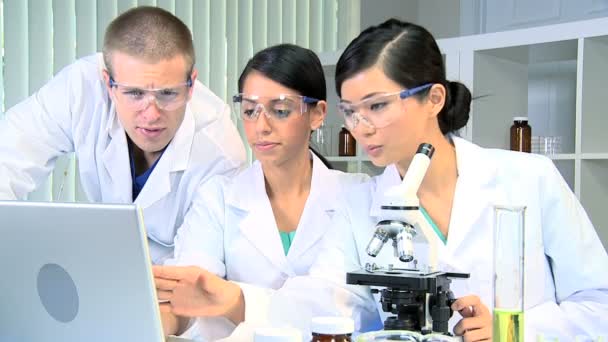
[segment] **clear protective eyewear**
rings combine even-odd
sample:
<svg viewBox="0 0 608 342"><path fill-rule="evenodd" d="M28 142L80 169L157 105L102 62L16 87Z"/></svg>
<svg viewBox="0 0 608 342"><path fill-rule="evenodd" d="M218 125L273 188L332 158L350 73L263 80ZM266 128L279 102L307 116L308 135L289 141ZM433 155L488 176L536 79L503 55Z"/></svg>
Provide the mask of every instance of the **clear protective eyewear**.
<svg viewBox="0 0 608 342"><path fill-rule="evenodd" d="M189 89L194 85L190 76L186 82L169 87L152 89L144 89L134 86L117 83L111 75L109 81L109 86L114 90L113 92L117 100L129 109L133 111L144 111L154 100L158 109L170 111L178 109L188 101Z"/></svg>
<svg viewBox="0 0 608 342"><path fill-rule="evenodd" d="M434 83L428 83L423 85L409 89L405 89L398 92L384 94L365 99L357 103L340 102L338 105L338 111L344 118L346 126L349 130L353 130L360 122L364 122L369 126L375 128L383 128L391 124L396 117L396 111L389 110L390 104L399 99L403 100L420 92L431 87Z"/></svg>
<svg viewBox="0 0 608 342"><path fill-rule="evenodd" d="M244 121L257 121L259 116L263 111L268 119L281 121L287 119L293 113L297 113L301 115L307 111L309 104L316 104L319 100L314 98L298 95L280 94L276 97L262 97L254 95L246 95L241 93L233 96L233 101L234 109Z"/></svg>

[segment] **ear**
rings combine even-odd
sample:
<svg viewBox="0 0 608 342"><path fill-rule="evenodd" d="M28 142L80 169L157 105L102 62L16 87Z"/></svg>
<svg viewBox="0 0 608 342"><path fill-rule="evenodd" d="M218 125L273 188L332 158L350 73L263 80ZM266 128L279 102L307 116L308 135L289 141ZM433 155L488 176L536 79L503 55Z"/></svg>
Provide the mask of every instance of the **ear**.
<svg viewBox="0 0 608 342"><path fill-rule="evenodd" d="M111 89L109 83L110 85L110 77L109 73L107 69L104 69L102 72L103 77L104 79L104 83L107 89L109 94L111 94Z"/></svg>
<svg viewBox="0 0 608 342"><path fill-rule="evenodd" d="M309 112L310 128L311 130L315 130L319 128L322 124L325 119L327 111L327 105L326 101L318 101L315 106L311 108Z"/></svg>
<svg viewBox="0 0 608 342"><path fill-rule="evenodd" d="M192 81L192 87L190 87L189 92L188 98L189 100L192 96L196 79L197 79L198 73L197 69L195 68L194 67L190 76L190 77Z"/></svg>
<svg viewBox="0 0 608 342"><path fill-rule="evenodd" d="M429 114L435 118L443 108L445 104L446 96L446 89L443 85L439 84L434 84L431 88L429 92L428 97Z"/></svg>

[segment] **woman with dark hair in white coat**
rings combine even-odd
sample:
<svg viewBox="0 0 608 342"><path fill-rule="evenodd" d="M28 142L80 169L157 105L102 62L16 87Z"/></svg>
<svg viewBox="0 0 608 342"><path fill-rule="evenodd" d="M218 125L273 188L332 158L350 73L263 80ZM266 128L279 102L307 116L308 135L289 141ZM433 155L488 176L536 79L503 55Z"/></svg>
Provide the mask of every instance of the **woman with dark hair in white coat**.
<svg viewBox="0 0 608 342"><path fill-rule="evenodd" d="M437 250L439 270L470 273L470 279L454 279L450 287L458 299L451 307L456 311L449 323L454 333L463 336L464 341L488 341L492 339L493 265L493 204L526 205L524 310L525 314L525 340L534 340L539 333L558 337L565 341L574 341L577 336L595 339L608 333L608 257L586 213L551 161L543 156L501 150L485 149L458 137L456 132L468 122L471 93L462 83L447 81L441 53L432 35L420 26L391 19L383 24L366 29L345 49L336 66L336 89L341 99L339 107L347 126L376 166L386 166L385 172L369 182L355 186L344 196L341 208L335 213L331 232L326 237L327 245L311 269L309 277L289 279L281 289L265 296L233 283L225 283L208 274L201 278L191 310L199 315L224 315L234 321L256 324L275 321L278 316L288 317L293 308L307 307L313 314L331 312L355 317L359 331L382 329L380 313L368 287L345 285L345 272L361 269L367 263L396 263L388 247L375 259L365 252L379 217L381 201L386 189L400 183L419 145L427 142L435 146L435 153L417 194L428 221L437 231L429 238ZM420 264L426 263L424 250L428 245L418 245L414 246ZM292 322L306 329L310 322Z"/></svg>
<svg viewBox="0 0 608 342"><path fill-rule="evenodd" d="M199 214L186 229L182 229L176 237L175 259L170 263L194 267L158 267L155 272L167 276L172 272L179 272L180 282L195 281L203 268L223 278L265 288L278 289L290 277L307 274L320 249L320 241L330 228L330 221L337 205L336 195L346 187L367 180L365 175L343 173L328 168L329 164L309 148L310 132L320 127L326 115L326 89L323 69L317 56L310 50L293 45L282 44L259 51L248 63L239 79L239 93L232 98L241 118L245 133L256 159L253 165L235 177L217 177L203 188L201 201L193 204L193 210ZM191 320L187 318L179 319L178 315L190 316L186 310L170 310L171 306L167 304L160 307L169 311L162 316L167 334L180 334ZM200 327L202 337L211 340L229 334L234 327L230 322L220 320L209 322L199 320L196 325ZM168 282L157 276L160 299L176 300L162 287Z"/></svg>

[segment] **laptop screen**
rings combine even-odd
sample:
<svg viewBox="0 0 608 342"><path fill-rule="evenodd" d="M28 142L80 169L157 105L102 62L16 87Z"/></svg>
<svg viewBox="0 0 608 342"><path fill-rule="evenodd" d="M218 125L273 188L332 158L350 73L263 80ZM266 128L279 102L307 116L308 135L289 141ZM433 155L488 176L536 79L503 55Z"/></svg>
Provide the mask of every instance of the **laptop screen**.
<svg viewBox="0 0 608 342"><path fill-rule="evenodd" d="M164 341L149 258L146 236L140 211L133 205L73 204L21 202L16 201L0 202L0 267L3 271L0 290L0 341L144 341L159 342Z"/></svg>

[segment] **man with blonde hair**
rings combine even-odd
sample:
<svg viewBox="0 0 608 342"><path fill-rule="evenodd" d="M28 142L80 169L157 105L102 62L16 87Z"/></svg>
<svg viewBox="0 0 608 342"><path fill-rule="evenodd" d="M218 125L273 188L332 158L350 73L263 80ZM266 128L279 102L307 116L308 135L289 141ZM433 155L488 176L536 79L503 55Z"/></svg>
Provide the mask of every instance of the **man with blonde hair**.
<svg viewBox="0 0 608 342"><path fill-rule="evenodd" d="M153 264L161 263L173 254L173 240L180 226L190 223L192 203L199 201L196 189L214 174L233 174L244 164L245 154L243 144L230 117L229 107L196 79L195 57L191 34L187 26L171 13L157 7L137 7L123 13L111 22L105 34L103 53L81 59L68 66L29 98L11 108L0 123L0 199L23 199L48 177L58 157L70 152L76 153L82 187L89 201L111 203L137 203L143 210ZM108 246L108 253L113 253L112 246Z"/></svg>

